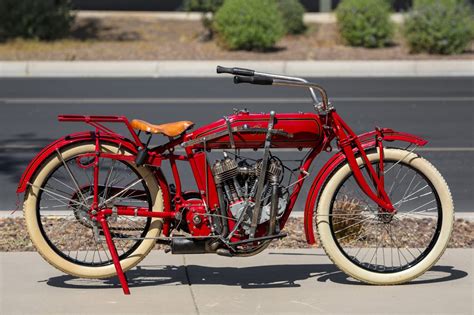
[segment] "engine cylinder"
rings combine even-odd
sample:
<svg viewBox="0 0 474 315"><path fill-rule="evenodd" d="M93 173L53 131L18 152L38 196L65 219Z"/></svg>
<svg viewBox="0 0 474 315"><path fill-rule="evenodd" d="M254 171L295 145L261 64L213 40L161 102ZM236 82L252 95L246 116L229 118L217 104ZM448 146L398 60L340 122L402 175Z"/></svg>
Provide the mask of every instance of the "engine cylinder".
<svg viewBox="0 0 474 315"><path fill-rule="evenodd" d="M227 158L225 159L220 161L216 161L214 165L213 166L213 171L216 183L217 184L223 183L236 177L238 173L238 166L235 160L233 159Z"/></svg>

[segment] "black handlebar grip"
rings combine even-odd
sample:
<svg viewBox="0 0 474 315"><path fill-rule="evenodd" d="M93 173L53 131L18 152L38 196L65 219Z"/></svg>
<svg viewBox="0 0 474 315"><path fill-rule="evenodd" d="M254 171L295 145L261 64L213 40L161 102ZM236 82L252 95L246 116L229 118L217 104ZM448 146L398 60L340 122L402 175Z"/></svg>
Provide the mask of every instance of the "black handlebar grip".
<svg viewBox="0 0 474 315"><path fill-rule="evenodd" d="M246 83L260 85L272 85L273 83L273 79L268 77L262 76L254 76L250 77L240 76L235 76L234 78L234 82L235 84Z"/></svg>
<svg viewBox="0 0 474 315"><path fill-rule="evenodd" d="M254 76L255 72L254 70L242 68L235 68L231 69L233 70L232 74L239 76L247 76L249 77Z"/></svg>
<svg viewBox="0 0 474 315"><path fill-rule="evenodd" d="M219 66L217 66L216 71L218 73L227 73L235 75L246 76L254 76L255 71L250 69L241 68L233 67L235 68L230 68Z"/></svg>
<svg viewBox="0 0 474 315"><path fill-rule="evenodd" d="M216 69L216 71L218 74L223 73L227 73L232 74L232 70L231 68L223 67L218 65Z"/></svg>

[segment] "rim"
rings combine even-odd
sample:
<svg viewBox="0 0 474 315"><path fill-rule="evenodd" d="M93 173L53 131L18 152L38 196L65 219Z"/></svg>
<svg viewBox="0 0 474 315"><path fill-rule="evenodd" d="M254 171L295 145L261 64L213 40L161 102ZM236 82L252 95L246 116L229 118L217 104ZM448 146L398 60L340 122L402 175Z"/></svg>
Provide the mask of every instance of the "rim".
<svg viewBox="0 0 474 315"><path fill-rule="evenodd" d="M345 257L359 267L372 272L385 273L395 273L411 268L423 260L431 251L438 240L442 224L442 212L441 203L437 192L430 180L421 172L407 163L400 161L384 161L385 188L398 212L394 216L381 213L375 203L360 190L351 171L344 179L337 188L331 202L329 217L329 224L332 236L336 244ZM363 172L365 178L368 179L367 172ZM371 163L376 166L378 160Z"/></svg>
<svg viewBox="0 0 474 315"><path fill-rule="evenodd" d="M88 217L87 211L92 201L93 168L87 158L80 158L85 152L75 155L59 163L48 175L41 185L36 203L36 212L38 224L43 237L54 251L63 258L72 263L89 267L109 266L112 262L100 225L96 226L100 241L97 242L94 236L94 224ZM143 177L131 166L126 162L109 159L99 158L99 186L99 200L105 200L134 182L141 179L133 188L113 200L115 204L142 207L146 206L152 212L152 199ZM116 222L108 218L108 223L120 260L127 258L139 247L143 240L127 239L125 238L142 238L146 236L151 223L151 218L117 216Z"/></svg>

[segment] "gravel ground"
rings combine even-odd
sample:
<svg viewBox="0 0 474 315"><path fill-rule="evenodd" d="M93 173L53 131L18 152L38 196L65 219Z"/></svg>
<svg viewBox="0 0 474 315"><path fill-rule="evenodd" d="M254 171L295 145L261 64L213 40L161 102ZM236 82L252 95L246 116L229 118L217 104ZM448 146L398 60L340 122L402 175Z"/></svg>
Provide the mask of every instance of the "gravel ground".
<svg viewBox="0 0 474 315"><path fill-rule="evenodd" d="M0 60L213 60L217 59L224 60L352 60L431 59L474 59L474 45L462 55L445 56L422 54L410 54L400 35L397 35L392 46L384 48L375 49L355 48L344 45L339 36L336 24L308 24L308 30L304 35L294 36L287 36L280 40L273 50L265 52L227 51L219 47L215 41L201 41L200 38L203 33L203 29L199 21L181 21L159 20L148 18L78 18L70 38L51 42L42 42L31 40L15 40L0 44Z"/></svg>
<svg viewBox="0 0 474 315"><path fill-rule="evenodd" d="M34 251L35 249L30 240L26 228L25 223L23 218L0 218L0 251ZM313 246L306 243L305 238L302 218L290 218L285 227L285 231L289 234L287 237L281 240L274 241L270 244L270 248L308 248ZM474 245L474 222L459 219L455 221L453 234L448 247L455 248L472 248ZM428 231L432 228L432 224L424 219L417 220L411 219L403 221L403 225L407 231L415 230L419 233L422 231ZM417 247L418 242L424 242L423 237L417 239L409 238L405 244L411 247Z"/></svg>

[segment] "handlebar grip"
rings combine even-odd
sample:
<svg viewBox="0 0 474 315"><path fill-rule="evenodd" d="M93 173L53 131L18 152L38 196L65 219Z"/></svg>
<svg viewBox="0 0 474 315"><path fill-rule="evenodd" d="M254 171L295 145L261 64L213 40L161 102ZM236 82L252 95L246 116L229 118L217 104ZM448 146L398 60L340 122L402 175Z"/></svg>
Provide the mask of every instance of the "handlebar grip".
<svg viewBox="0 0 474 315"><path fill-rule="evenodd" d="M240 68L236 67L232 68L223 67L221 66L217 66L216 71L218 74L223 73L227 73L235 75L246 76L254 76L255 71L250 69Z"/></svg>
<svg viewBox="0 0 474 315"><path fill-rule="evenodd" d="M234 79L234 84L246 83L260 85L272 85L273 83L273 79L268 77L262 76L254 76L250 77L240 76L235 76Z"/></svg>

